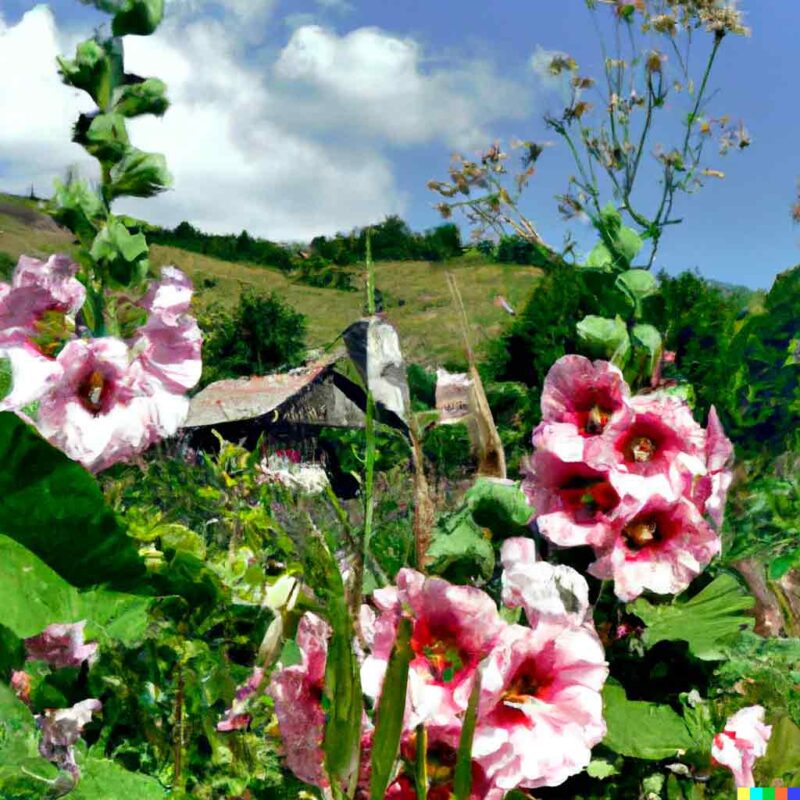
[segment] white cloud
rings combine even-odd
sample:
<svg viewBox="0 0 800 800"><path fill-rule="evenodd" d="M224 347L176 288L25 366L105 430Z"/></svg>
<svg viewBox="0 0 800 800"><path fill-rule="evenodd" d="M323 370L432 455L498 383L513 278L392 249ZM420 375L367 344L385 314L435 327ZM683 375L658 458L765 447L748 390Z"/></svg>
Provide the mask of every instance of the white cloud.
<svg viewBox="0 0 800 800"><path fill-rule="evenodd" d="M537 45L530 59L530 66L533 71L541 81L544 86L550 89L558 89L563 87L565 80L563 75L553 75L550 69L550 65L553 60L558 57L566 58L568 54L562 51L545 49L541 45Z"/></svg>
<svg viewBox="0 0 800 800"><path fill-rule="evenodd" d="M341 14L346 14L352 12L354 9L354 5L346 0L316 0L317 5L323 10L328 11L332 11Z"/></svg>
<svg viewBox="0 0 800 800"><path fill-rule="evenodd" d="M398 188L390 155L394 147L437 142L460 148L484 147L495 119L520 116L527 103L518 86L481 61L429 68L418 43L370 27L339 36L319 26L305 26L294 31L281 51L263 48L255 54L268 68L256 68L226 18L202 11L214 5L208 0L171 0L171 13L155 35L126 40L126 67L135 74L159 76L168 83L171 108L162 119L146 117L130 121L130 135L135 146L165 154L174 178L173 189L154 199L121 201L118 209L170 226L184 219L212 232L248 231L277 240L303 239L379 220L387 214L405 212L407 198ZM61 84L55 68L55 55L73 52L76 41L64 41L48 8L37 6L12 27L0 21L0 106L6 111L0 131L0 182L7 189L24 192L33 180L41 193L71 164L79 161L85 174L95 177L95 163L69 141L70 127L80 112L92 109L91 100ZM228 8L253 9L251 0L222 0ZM271 1L259 4L258 13L266 13Z"/></svg>
<svg viewBox="0 0 800 800"><path fill-rule="evenodd" d="M361 28L341 36L316 24L296 29L275 64L276 75L285 82L303 90L286 92L288 102L283 112L298 124L325 130L345 130L354 137L370 136L394 145L412 145L435 141L466 149L485 146L491 138L489 124L503 118L526 117L530 109L530 89L498 75L491 65L477 61L425 71L423 49L412 39L398 37L375 28Z"/></svg>
<svg viewBox="0 0 800 800"><path fill-rule="evenodd" d="M56 70L55 56L61 52L68 52L70 43L59 36L52 14L46 6L37 6L22 17L16 25L9 27L0 16L0 108L4 109L0 129L0 174L6 187L13 191L26 191L32 183L40 194L51 190L53 177L64 174L70 163L79 163L87 169L94 163L81 148L70 141L71 129L80 112L92 109L92 102L83 94L63 85Z"/></svg>

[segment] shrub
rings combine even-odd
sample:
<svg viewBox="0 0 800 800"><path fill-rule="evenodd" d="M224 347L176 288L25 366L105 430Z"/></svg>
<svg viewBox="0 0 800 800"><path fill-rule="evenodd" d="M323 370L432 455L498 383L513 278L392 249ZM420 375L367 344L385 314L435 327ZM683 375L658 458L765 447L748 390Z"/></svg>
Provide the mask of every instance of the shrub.
<svg viewBox="0 0 800 800"><path fill-rule="evenodd" d="M281 368L295 367L301 363L305 354L306 318L283 301L274 293L264 296L251 291L241 294L237 307L231 312L217 306L210 308L200 323L205 333L202 385L224 378L266 374Z"/></svg>

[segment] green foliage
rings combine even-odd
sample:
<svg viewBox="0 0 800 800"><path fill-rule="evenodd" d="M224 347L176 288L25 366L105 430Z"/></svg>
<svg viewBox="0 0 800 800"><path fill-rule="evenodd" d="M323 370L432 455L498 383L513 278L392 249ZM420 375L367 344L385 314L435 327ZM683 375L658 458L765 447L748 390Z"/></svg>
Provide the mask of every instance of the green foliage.
<svg viewBox="0 0 800 800"><path fill-rule="evenodd" d="M455 768L453 791L454 800L470 800L472 787L472 754L474 737L477 721L481 690L481 672L477 671L474 677L467 708L465 713L457 751L457 758Z"/></svg>
<svg viewBox="0 0 800 800"><path fill-rule="evenodd" d="M681 751L691 749L693 741L685 722L671 707L643 701L632 701L627 698L624 688L610 678L603 689L604 715L608 730L603 742L604 746L622 755L640 759L659 760L675 756Z"/></svg>
<svg viewBox="0 0 800 800"><path fill-rule="evenodd" d="M435 425L424 432L423 443L423 452L437 478L447 478L466 477L471 470L474 461L471 441L468 428L465 424Z"/></svg>
<svg viewBox="0 0 800 800"><path fill-rule="evenodd" d="M101 577L106 584L124 589L144 577L144 564L114 514L109 510L95 481L83 468L49 445L13 414L3 412L0 416L0 496L4 497L0 509L0 532L21 544L74 586L86 587L95 585Z"/></svg>
<svg viewBox="0 0 800 800"><path fill-rule="evenodd" d="M371 759L370 793L372 797L383 798L392 776L400 745L405 711L409 664L413 656L410 642L413 630L412 621L403 617L399 622L396 637L389 659L384 680L385 689L381 694L375 717L375 731L372 748Z"/></svg>
<svg viewBox="0 0 800 800"><path fill-rule="evenodd" d="M297 312L275 294L260 295L248 290L240 296L238 304L232 313L218 306L209 309L199 322L205 334L201 386L223 378L244 377L267 374L277 370L298 366L303 361L305 354L306 321L304 315Z"/></svg>
<svg viewBox="0 0 800 800"><path fill-rule="evenodd" d="M419 364L412 363L407 366L406 375L413 411L422 411L435 408L436 403L435 394L437 379L435 371L427 369Z"/></svg>
<svg viewBox="0 0 800 800"><path fill-rule="evenodd" d="M782 786L796 786L800 781L800 727L787 716L783 716L774 723L765 756L756 763L755 774L762 778L757 784L767 786L772 784L774 780L780 780Z"/></svg>
<svg viewBox="0 0 800 800"><path fill-rule="evenodd" d="M641 639L649 648L661 640L686 641L691 652L700 660L721 660L726 658L731 646L742 630L752 627L753 619L743 614L754 606L753 598L745 593L739 583L732 575L723 573L688 601L654 605L643 597L630 604L628 610L640 618L647 627Z"/></svg>
<svg viewBox="0 0 800 800"><path fill-rule="evenodd" d="M312 254L305 258L293 259L292 263L296 270L297 280L305 284L321 288L331 288L344 291L355 291L356 287L352 286L352 276L350 272L335 265L317 254Z"/></svg>
<svg viewBox="0 0 800 800"><path fill-rule="evenodd" d="M7 282L9 281L17 263L7 252L0 251L0 280Z"/></svg>

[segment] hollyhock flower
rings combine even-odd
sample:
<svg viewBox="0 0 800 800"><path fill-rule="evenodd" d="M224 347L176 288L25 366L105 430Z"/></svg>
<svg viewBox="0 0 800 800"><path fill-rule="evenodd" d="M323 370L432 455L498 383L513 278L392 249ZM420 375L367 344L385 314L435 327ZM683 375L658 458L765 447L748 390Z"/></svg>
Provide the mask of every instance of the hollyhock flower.
<svg viewBox="0 0 800 800"><path fill-rule="evenodd" d="M619 512L622 498L612 482L614 476L608 472L595 469L579 461L564 461L549 450L537 450L524 466L525 476L522 483L522 489L537 512L536 523L541 534L551 541L562 546L594 545L604 542L611 522ZM630 490L635 492L635 486L631 485Z"/></svg>
<svg viewBox="0 0 800 800"><path fill-rule="evenodd" d="M705 467L707 472L696 483L694 499L701 511L709 514L717 526L721 528L728 490L732 481L732 473L731 469L734 455L733 445L725 434L715 408L712 406L709 412L706 434Z"/></svg>
<svg viewBox="0 0 800 800"><path fill-rule="evenodd" d="M102 710L102 704L97 699L87 699L65 709L48 709L41 715L37 715L36 721L42 733L39 749L40 754L60 768L67 771L77 778L79 773L74 754L74 746L80 737L84 726L91 721L92 714Z"/></svg>
<svg viewBox="0 0 800 800"><path fill-rule="evenodd" d="M755 761L766 753L767 746L773 727L764 724L764 708L759 705L744 708L732 715L725 724L723 731L715 736L712 745L712 756L715 762L731 769L736 787L754 787L753 768Z"/></svg>
<svg viewBox="0 0 800 800"><path fill-rule="evenodd" d="M576 570L564 565L552 565L546 562L536 560L535 545L533 540L517 537L508 539L504 542L501 550L502 574L502 602L509 607L523 607L530 626L535 628L540 620L563 620L577 626L583 625L589 610L588 583Z"/></svg>
<svg viewBox="0 0 800 800"><path fill-rule="evenodd" d="M52 356L52 334L59 336L71 335L74 325L74 317L83 305L86 294L85 287L75 278L77 266L67 255L52 255L46 262L21 255L13 274L11 284L0 284L0 344L19 343L23 338L40 345L43 353Z"/></svg>
<svg viewBox="0 0 800 800"><path fill-rule="evenodd" d="M63 370L63 379L40 400L36 424L41 434L75 460L94 471L98 471L145 449L159 439L174 434L188 413L188 399L165 391L161 384L151 379L136 361L131 362L127 345L119 339L107 337L91 340L75 340L67 344L56 359Z"/></svg>
<svg viewBox="0 0 800 800"><path fill-rule="evenodd" d="M705 432L694 419L688 405L679 398L643 395L631 399L634 416L630 423L612 435L597 437L586 445L586 461L598 468L603 467L645 477L668 476L673 487L680 482L674 471L689 468L697 474L703 473L706 441Z"/></svg>
<svg viewBox="0 0 800 800"><path fill-rule="evenodd" d="M228 731L245 729L249 724L252 717L247 713L249 699L255 695L262 682L264 675L264 670L259 667L255 667L252 674L244 684L236 689L234 700L230 708L226 710L222 718L217 724L217 731Z"/></svg>
<svg viewBox="0 0 800 800"><path fill-rule="evenodd" d="M324 771L323 741L326 716L322 706L322 702L328 642L331 632L327 623L319 617L309 612L302 617L298 626L296 640L302 659L300 664L282 668L274 672L267 692L273 697L287 765L298 778L310 784L320 787L327 787L329 783Z"/></svg>
<svg viewBox="0 0 800 800"><path fill-rule="evenodd" d="M408 614L413 621L411 645L414 654L409 667L409 699L413 717L407 722L412 727L423 721L444 726L466 709L474 673L479 663L490 651L504 626L490 597L474 587L453 585L440 578L428 578L412 569L403 568L398 574L396 591L379 593L377 602L384 607L375 624L375 636L372 655L365 660L362 670L364 690L376 698L380 687L394 640L397 623L401 614Z"/></svg>
<svg viewBox="0 0 800 800"><path fill-rule="evenodd" d="M191 282L186 275L175 267L163 267L161 281L152 285L140 304L148 313L148 320L139 330L132 343L132 348L142 363L146 372L161 382L171 392L181 394L196 385L200 378L202 370L201 350L202 346L202 334L196 321L189 313L190 304L193 291Z"/></svg>
<svg viewBox="0 0 800 800"><path fill-rule="evenodd" d="M98 643L84 643L84 629L87 622L84 620L76 623L58 624L51 624L40 634L24 640L28 661L44 661L56 669L69 667L74 668L80 667L84 662L92 663L96 659Z"/></svg>
<svg viewBox="0 0 800 800"><path fill-rule="evenodd" d="M480 764L488 766L493 782L503 790L559 785L589 764L592 749L605 735L601 690L608 673L602 646L595 631L588 626L575 627L567 618L560 623L553 619L532 629L516 625L508 626L483 665L478 720L473 745L473 756Z"/></svg>
<svg viewBox="0 0 800 800"><path fill-rule="evenodd" d="M720 550L721 544L718 534L705 522L694 504L684 499L674 502L658 495L654 495L633 513L614 520L608 544L601 549L598 560L588 568L589 573L599 578L613 578L616 597L626 601L632 600L646 590L661 594L675 594L685 589Z"/></svg>
<svg viewBox="0 0 800 800"><path fill-rule="evenodd" d="M602 433L610 424L623 425L630 415L628 404L629 390L620 370L607 361L592 361L580 355L566 355L554 363L545 379L541 399L542 423L570 423L581 437L593 437Z"/></svg>

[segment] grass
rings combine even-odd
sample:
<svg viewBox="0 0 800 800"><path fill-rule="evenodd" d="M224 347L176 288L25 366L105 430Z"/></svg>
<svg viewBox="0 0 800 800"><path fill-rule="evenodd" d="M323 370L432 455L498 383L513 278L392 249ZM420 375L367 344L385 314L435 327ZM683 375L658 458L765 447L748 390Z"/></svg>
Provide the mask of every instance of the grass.
<svg viewBox="0 0 800 800"><path fill-rule="evenodd" d="M513 307L520 307L533 289L541 273L538 268L480 263L472 256L444 264L421 262L381 262L376 264L376 284L383 296L385 316L398 328L406 360L433 366L464 364L464 355L457 315L446 283L446 272L450 269L455 275L470 319L472 344L479 352L483 343L497 334L510 319L506 312L494 305L495 296L503 295ZM155 267L172 264L186 271L195 282L198 311L214 302L232 307L243 289L252 287L263 293L274 291L308 318L309 346L318 347L332 343L346 327L363 314L363 292L349 292L311 287L294 281L279 270L224 261L175 248L155 245L150 257ZM22 254L45 256L55 252L71 249L72 234L56 227L45 215L31 215L32 204L25 198L0 195L0 250L15 259Z"/></svg>

